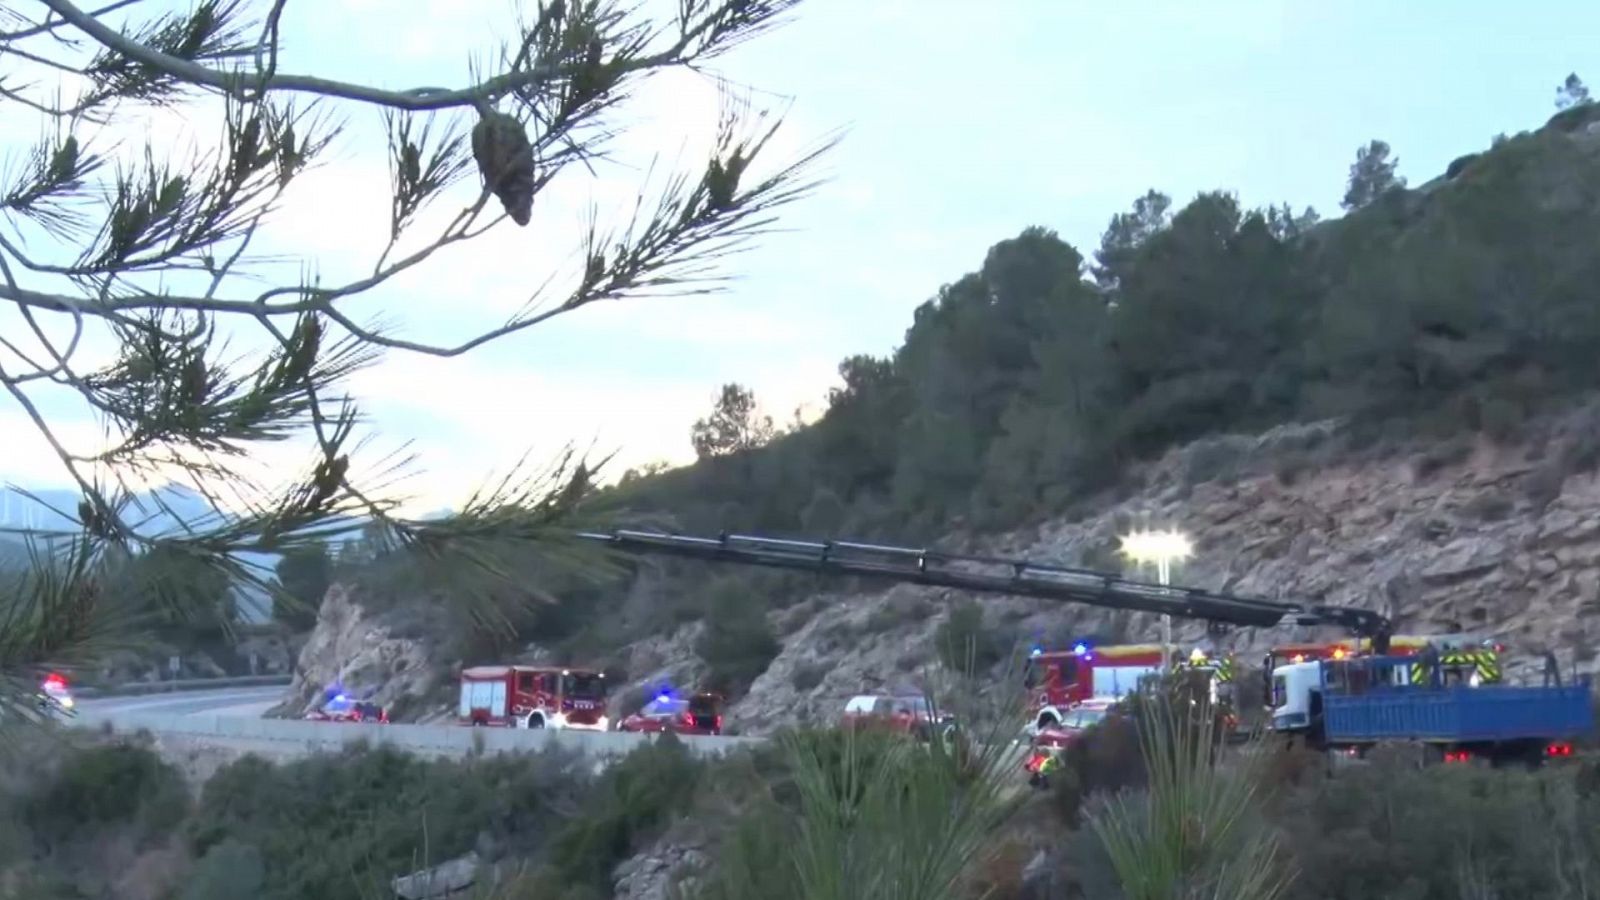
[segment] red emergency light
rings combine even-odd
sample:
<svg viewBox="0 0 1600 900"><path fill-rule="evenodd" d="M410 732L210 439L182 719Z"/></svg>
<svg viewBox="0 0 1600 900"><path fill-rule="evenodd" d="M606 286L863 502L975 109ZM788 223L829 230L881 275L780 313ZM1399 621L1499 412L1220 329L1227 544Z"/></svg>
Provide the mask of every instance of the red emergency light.
<svg viewBox="0 0 1600 900"><path fill-rule="evenodd" d="M1567 742L1556 742L1549 744L1546 748L1546 755L1552 757L1568 757L1572 755L1573 751L1572 744Z"/></svg>

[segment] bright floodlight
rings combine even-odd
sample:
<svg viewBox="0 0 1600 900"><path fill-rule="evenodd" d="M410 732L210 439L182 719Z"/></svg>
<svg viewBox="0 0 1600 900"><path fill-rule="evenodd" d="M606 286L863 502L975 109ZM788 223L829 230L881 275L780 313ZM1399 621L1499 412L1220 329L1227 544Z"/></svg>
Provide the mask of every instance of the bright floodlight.
<svg viewBox="0 0 1600 900"><path fill-rule="evenodd" d="M1121 552L1138 565L1154 563L1157 569L1158 581L1162 586L1170 585L1171 563L1188 557L1194 552L1188 537L1173 529L1158 531L1138 531L1121 537ZM1162 614L1162 672L1167 671L1173 653L1171 614Z"/></svg>
<svg viewBox="0 0 1600 900"><path fill-rule="evenodd" d="M1191 556L1193 552L1192 544L1186 536L1175 530L1133 532L1121 538L1121 552L1138 564L1151 563L1163 566L1175 560L1180 560Z"/></svg>

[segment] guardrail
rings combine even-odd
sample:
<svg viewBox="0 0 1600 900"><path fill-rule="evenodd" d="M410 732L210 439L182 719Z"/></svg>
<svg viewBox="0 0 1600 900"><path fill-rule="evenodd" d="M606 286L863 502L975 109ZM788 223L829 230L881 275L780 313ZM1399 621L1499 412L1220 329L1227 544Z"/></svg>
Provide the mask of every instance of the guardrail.
<svg viewBox="0 0 1600 900"><path fill-rule="evenodd" d="M288 685L292 682L292 675L239 676L215 678L181 679L145 682L129 682L115 685L95 686L74 686L74 694L85 698L218 689L233 687Z"/></svg>
<svg viewBox="0 0 1600 900"><path fill-rule="evenodd" d="M648 734L546 729L477 728L443 724L358 724L220 716L143 713L91 713L86 711L73 721L74 727L97 728L109 723L116 731L148 730L153 733L223 741L240 745L241 749L277 745L306 752L339 749L365 740L374 746L389 745L413 752L460 757L480 751L486 753L536 751L552 747L566 747L592 757L619 757L656 738ZM765 739L757 737L728 736L679 736L696 755L713 756Z"/></svg>

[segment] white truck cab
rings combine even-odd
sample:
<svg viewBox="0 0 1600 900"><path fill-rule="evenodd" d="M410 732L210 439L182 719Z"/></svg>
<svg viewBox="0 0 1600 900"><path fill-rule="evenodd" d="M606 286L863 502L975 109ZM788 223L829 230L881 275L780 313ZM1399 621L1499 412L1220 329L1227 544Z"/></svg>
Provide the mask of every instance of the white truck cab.
<svg viewBox="0 0 1600 900"><path fill-rule="evenodd" d="M1347 689L1359 692L1365 689L1374 673L1357 660L1314 660L1280 666L1272 671L1272 731L1299 731L1311 728L1320 711L1320 695L1330 685L1339 690ZM1384 684L1403 685L1411 683L1411 667L1407 665L1388 665L1377 670L1376 675Z"/></svg>
<svg viewBox="0 0 1600 900"><path fill-rule="evenodd" d="M1278 666L1272 673L1272 730L1277 731L1292 731L1306 729L1311 723L1313 694L1320 693L1323 687L1323 666L1318 660Z"/></svg>

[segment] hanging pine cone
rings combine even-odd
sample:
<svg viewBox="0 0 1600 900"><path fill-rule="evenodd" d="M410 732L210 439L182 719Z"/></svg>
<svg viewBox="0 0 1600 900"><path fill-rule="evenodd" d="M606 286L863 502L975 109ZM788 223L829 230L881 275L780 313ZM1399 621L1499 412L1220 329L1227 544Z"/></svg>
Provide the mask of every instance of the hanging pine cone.
<svg viewBox="0 0 1600 900"><path fill-rule="evenodd" d="M487 187L502 203L506 211L519 226L526 226L530 220L535 184L535 167L532 147L521 124L513 116L485 109L471 134L473 154Z"/></svg>

